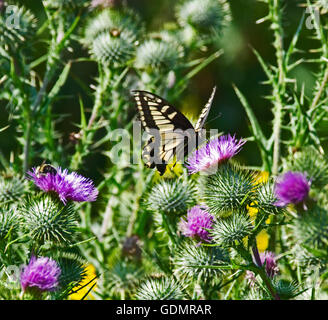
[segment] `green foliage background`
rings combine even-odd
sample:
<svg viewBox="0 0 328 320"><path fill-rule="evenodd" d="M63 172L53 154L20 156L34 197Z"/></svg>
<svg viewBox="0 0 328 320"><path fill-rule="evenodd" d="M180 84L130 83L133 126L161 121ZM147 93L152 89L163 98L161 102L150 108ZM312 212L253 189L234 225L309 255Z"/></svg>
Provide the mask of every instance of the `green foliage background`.
<svg viewBox="0 0 328 320"><path fill-rule="evenodd" d="M218 89L208 121L210 121L209 128L217 128L224 132L237 132L239 136L249 136L249 122L237 96L232 87L232 82L244 93L246 93L253 110L260 120L264 132L269 132L271 126L272 116L269 106L269 102L262 97L270 93L270 88L262 85L262 81L266 80L265 74L252 51L252 47L262 54L264 61L273 62L275 58L272 48L273 37L270 29L254 22L266 15L267 9L265 4L255 0L234 0L230 2L233 20L216 46L224 49L225 54L213 62L194 78L181 97L177 101L172 101L177 107L197 116L208 97L213 86L217 85ZM97 73L97 69L94 63L85 62L82 67L78 64L72 66L71 75L62 89L62 95L66 97L57 102L54 108L54 113L69 113L65 121L59 123L57 129L64 133L64 144L68 141L69 133L75 130L73 123L79 122L80 110L78 95L84 100L86 109L92 108L92 101L85 96L85 91L79 85L75 79L79 79L81 83L90 84ZM152 1L148 0L127 0L126 4L139 13L147 27L151 30L158 30L164 24L173 19L175 13L172 9L177 2L173 0ZM305 7L298 6L304 1L294 0L288 0L284 7L284 22L286 41L291 39L305 10ZM310 64L303 64L295 69L294 73L299 83L299 89L302 83L306 84L306 93L310 95L315 84L314 72L318 71ZM250 165L260 165L261 161L255 144L248 143L239 157L244 162ZM93 177L99 177L99 168L103 168L107 160L97 154L86 158L89 175ZM38 17L39 26L44 22L45 16L41 0L17 1L29 8ZM1 149L8 157L8 152L13 149L14 142L11 138L15 132L15 128L10 128L1 134ZM300 49L304 49L303 58L308 57L307 49L312 47L317 42L310 38L311 31L304 28L299 43ZM0 127L4 127L7 123L8 115L4 113L0 113ZM323 135L328 134L328 123L323 123L322 127ZM39 54L44 48L41 43L35 50ZM87 53L76 51L76 55L87 55ZM211 121L220 114L221 116Z"/></svg>

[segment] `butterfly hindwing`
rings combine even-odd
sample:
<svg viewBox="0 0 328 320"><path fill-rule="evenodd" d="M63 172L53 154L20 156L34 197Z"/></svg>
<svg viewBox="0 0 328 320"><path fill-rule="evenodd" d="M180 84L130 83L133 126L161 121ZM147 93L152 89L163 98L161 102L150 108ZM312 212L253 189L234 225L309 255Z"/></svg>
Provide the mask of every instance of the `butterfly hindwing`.
<svg viewBox="0 0 328 320"><path fill-rule="evenodd" d="M208 116L216 91L216 87L214 87L212 91L211 95L208 101L202 110L201 114L197 122L195 127L195 131L197 132L203 128Z"/></svg>

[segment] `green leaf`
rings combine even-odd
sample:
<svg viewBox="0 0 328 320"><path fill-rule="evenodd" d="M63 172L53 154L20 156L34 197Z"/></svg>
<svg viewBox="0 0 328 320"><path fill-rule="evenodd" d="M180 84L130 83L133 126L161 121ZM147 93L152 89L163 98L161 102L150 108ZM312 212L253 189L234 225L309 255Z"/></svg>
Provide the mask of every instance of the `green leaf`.
<svg viewBox="0 0 328 320"><path fill-rule="evenodd" d="M237 95L243 106L250 121L253 135L259 146L263 162L264 162L266 169L270 167L269 162L270 164L269 156L270 146L272 145L272 141L268 141L264 135L264 134L260 125L252 109L248 103L245 97L235 85L233 83L233 87Z"/></svg>

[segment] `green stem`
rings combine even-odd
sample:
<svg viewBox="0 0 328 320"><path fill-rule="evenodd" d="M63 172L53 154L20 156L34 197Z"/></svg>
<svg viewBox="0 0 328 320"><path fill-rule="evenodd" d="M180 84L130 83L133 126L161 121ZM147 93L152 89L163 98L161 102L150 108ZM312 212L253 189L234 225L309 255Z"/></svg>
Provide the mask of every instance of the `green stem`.
<svg viewBox="0 0 328 320"><path fill-rule="evenodd" d="M275 107L274 113L273 132L274 143L273 146L273 157L272 174L277 175L279 170L280 150L281 141L280 140L281 130L283 114L283 99L286 90L285 83L286 74L285 69L285 53L283 45L283 30L281 20L281 7L280 0L270 0L269 3L269 7L271 23L271 27L273 31L274 35L274 40L273 44L276 52L276 56L278 68L278 80L273 85L273 95L275 99L274 107Z"/></svg>
<svg viewBox="0 0 328 320"><path fill-rule="evenodd" d="M104 95L108 88L109 83L111 79L111 73L109 69L102 70L101 66L99 66L99 83L96 90L95 95L95 100L89 121L87 126L85 129L80 131L82 139L77 145L76 150L72 158L71 162L70 167L74 170L78 169L80 163L87 152L89 146L93 139L95 132L93 127L94 123L99 116L101 108L104 104Z"/></svg>
<svg viewBox="0 0 328 320"><path fill-rule="evenodd" d="M323 79L320 85L319 89L316 94L313 100L311 105L310 110L314 109L317 105L323 93L328 81L328 66L327 66L325 71Z"/></svg>

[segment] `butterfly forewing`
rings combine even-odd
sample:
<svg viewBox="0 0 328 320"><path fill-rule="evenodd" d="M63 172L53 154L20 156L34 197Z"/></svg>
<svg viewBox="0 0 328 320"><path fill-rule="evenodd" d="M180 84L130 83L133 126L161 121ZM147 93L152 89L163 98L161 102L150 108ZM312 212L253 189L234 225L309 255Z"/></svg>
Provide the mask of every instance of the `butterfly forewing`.
<svg viewBox="0 0 328 320"><path fill-rule="evenodd" d="M152 128L160 130L172 131L176 129L183 129L181 130L193 129L192 125L189 121L183 114L170 104L164 99L158 96L153 94L146 91L132 91L136 103L142 126L146 131Z"/></svg>

